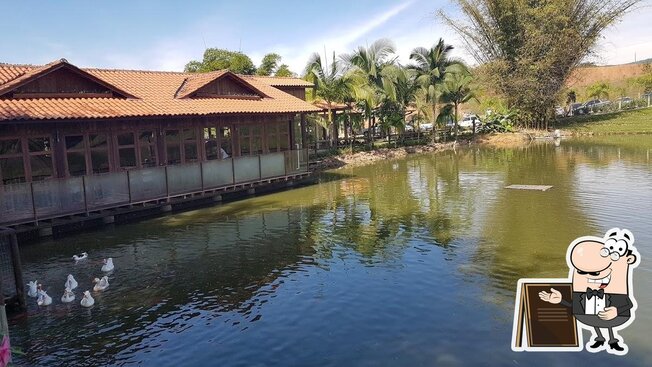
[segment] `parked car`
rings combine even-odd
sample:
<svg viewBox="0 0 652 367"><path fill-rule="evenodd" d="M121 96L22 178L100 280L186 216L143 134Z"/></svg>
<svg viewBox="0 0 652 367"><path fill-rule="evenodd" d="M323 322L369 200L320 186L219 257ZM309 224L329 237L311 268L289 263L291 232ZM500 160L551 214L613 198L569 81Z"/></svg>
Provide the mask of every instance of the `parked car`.
<svg viewBox="0 0 652 367"><path fill-rule="evenodd" d="M591 100L586 102L584 105L589 112L592 112L598 109L602 108L611 104L611 102L612 101L595 99L596 100Z"/></svg>
<svg viewBox="0 0 652 367"><path fill-rule="evenodd" d="M481 124L481 121L477 115L467 115L460 121L458 123L459 126L465 128L473 128L473 127L474 122L477 129Z"/></svg>
<svg viewBox="0 0 652 367"><path fill-rule="evenodd" d="M628 105L634 102L634 101L632 98L628 97L622 97L613 102L622 106Z"/></svg>
<svg viewBox="0 0 652 367"><path fill-rule="evenodd" d="M431 123L423 123L419 125L421 131L431 131L433 128L433 124Z"/></svg>
<svg viewBox="0 0 652 367"><path fill-rule="evenodd" d="M476 115L465 115L462 120L458 120L458 126L461 128L466 128L471 129L473 126L473 121L475 118L475 124L476 128L480 128L481 122L480 118ZM446 124L447 127L453 127L454 125L454 120L450 119Z"/></svg>
<svg viewBox="0 0 652 367"><path fill-rule="evenodd" d="M571 116L588 114L588 109L581 103L575 103L570 105L570 114Z"/></svg>

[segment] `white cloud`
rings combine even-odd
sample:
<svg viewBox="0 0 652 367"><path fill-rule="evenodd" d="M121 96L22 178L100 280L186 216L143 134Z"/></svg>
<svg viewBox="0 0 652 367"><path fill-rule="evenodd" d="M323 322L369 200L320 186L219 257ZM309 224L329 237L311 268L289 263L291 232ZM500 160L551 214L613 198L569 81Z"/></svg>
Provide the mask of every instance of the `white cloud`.
<svg viewBox="0 0 652 367"><path fill-rule="evenodd" d="M334 51L337 55L351 51L364 36L368 35L393 19L403 12L415 2L411 0L395 6L383 12L374 15L372 14L370 19L365 22L350 27L334 24L333 28L325 31L323 35L311 35L312 39L308 42L298 46L294 45L281 44L274 46L272 50L283 56L283 62L289 65L291 69L296 72L301 72L305 66L310 55L315 52L322 54L326 51L329 59ZM258 60L262 57L263 53L253 53L250 55L255 56L254 60Z"/></svg>

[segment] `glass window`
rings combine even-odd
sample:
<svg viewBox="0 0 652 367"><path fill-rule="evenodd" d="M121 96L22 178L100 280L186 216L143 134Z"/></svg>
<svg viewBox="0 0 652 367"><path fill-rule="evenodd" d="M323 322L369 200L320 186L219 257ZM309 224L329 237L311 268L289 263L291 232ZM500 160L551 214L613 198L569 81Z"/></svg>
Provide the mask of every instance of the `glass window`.
<svg viewBox="0 0 652 367"><path fill-rule="evenodd" d="M206 159L209 160L214 160L219 158L217 141L215 140L206 140L205 143Z"/></svg>
<svg viewBox="0 0 652 367"><path fill-rule="evenodd" d="M279 130L279 146L281 151L286 151L290 149L289 146L289 129L288 124L285 120L278 124Z"/></svg>
<svg viewBox="0 0 652 367"><path fill-rule="evenodd" d="M276 124L271 124L267 126L267 144L269 152L277 152L278 150L278 125Z"/></svg>
<svg viewBox="0 0 652 367"><path fill-rule="evenodd" d="M167 164L177 164L181 162L180 137L179 130L167 130L165 138Z"/></svg>
<svg viewBox="0 0 652 367"><path fill-rule="evenodd" d="M252 154L256 155L257 154L262 154L263 152L262 130L263 130L261 125L256 125L251 129L252 135Z"/></svg>
<svg viewBox="0 0 652 367"><path fill-rule="evenodd" d="M220 159L225 159L232 156L232 135L230 127L220 127L220 139L221 149L220 151L221 155Z"/></svg>
<svg viewBox="0 0 652 367"><path fill-rule="evenodd" d="M156 151L155 146L142 146L140 147L141 155L141 163L143 167L155 167L157 164Z"/></svg>
<svg viewBox="0 0 652 367"><path fill-rule="evenodd" d="M119 164L121 168L127 168L136 167L137 161L136 159L135 148L132 147L128 148L119 148Z"/></svg>
<svg viewBox="0 0 652 367"><path fill-rule="evenodd" d="M92 173L98 174L101 173L105 173L110 171L109 157L108 150L108 139L107 135L95 134L90 134L88 137L90 152L91 167Z"/></svg>
<svg viewBox="0 0 652 367"><path fill-rule="evenodd" d="M206 155L206 160L214 160L219 158L218 149L218 143L217 128L204 128L204 147Z"/></svg>
<svg viewBox="0 0 652 367"><path fill-rule="evenodd" d="M46 152L51 150L50 139L47 137L40 137L36 138L29 138L28 141L29 152Z"/></svg>
<svg viewBox="0 0 652 367"><path fill-rule="evenodd" d="M7 158L0 158L0 176L2 179L2 183L6 185L7 184L26 182L26 178L24 168L23 157Z"/></svg>
<svg viewBox="0 0 652 367"><path fill-rule="evenodd" d="M186 141L192 141L196 140L196 137L194 129L183 129L183 140Z"/></svg>
<svg viewBox="0 0 652 367"><path fill-rule="evenodd" d="M105 173L110 171L108 150L96 150L91 150L91 159L92 171L96 174Z"/></svg>
<svg viewBox="0 0 652 367"><path fill-rule="evenodd" d="M23 153L22 152L22 147L20 139L10 139L6 140L0 140L0 156L19 154Z"/></svg>
<svg viewBox="0 0 652 367"><path fill-rule="evenodd" d="M144 131L139 133L139 141L141 145L149 145L156 144L156 135L154 131Z"/></svg>
<svg viewBox="0 0 652 367"><path fill-rule="evenodd" d="M96 135L92 134L90 135L89 136L89 145L91 149L98 148L105 148L108 146L107 141L107 136L105 135Z"/></svg>
<svg viewBox="0 0 652 367"><path fill-rule="evenodd" d="M65 138L65 142L66 150L81 150L85 149L84 139L84 135L79 135L77 136L66 136Z"/></svg>
<svg viewBox="0 0 652 367"><path fill-rule="evenodd" d="M193 162L198 160L198 153L195 130L193 129L183 129L182 134L183 134L184 156L184 162Z"/></svg>
<svg viewBox="0 0 652 367"><path fill-rule="evenodd" d="M156 134L154 131L145 131L139 133L139 139L140 153L141 165L144 167L153 167L157 165L157 157Z"/></svg>
<svg viewBox="0 0 652 367"><path fill-rule="evenodd" d="M167 164L171 165L172 164L179 164L181 161L181 156L180 149L179 145L170 145L172 146L168 146L166 151L167 157Z"/></svg>
<svg viewBox="0 0 652 367"><path fill-rule="evenodd" d="M126 133L120 134L117 136L118 140L118 145L122 146L129 145L133 145L134 143L134 138L133 133L129 132L131 133Z"/></svg>
<svg viewBox="0 0 652 367"><path fill-rule="evenodd" d="M32 180L35 181L43 180L52 177L54 172L53 169L52 159L51 155L47 154L41 155L34 155L30 157L30 161L32 174Z"/></svg>
<svg viewBox="0 0 652 367"><path fill-rule="evenodd" d="M184 144L185 162L193 162L198 160L197 147L195 142L191 142L189 143L187 142Z"/></svg>
<svg viewBox="0 0 652 367"><path fill-rule="evenodd" d="M0 140L0 176L3 184L7 184L25 182L26 180L22 150L22 144L20 139L6 139L4 140Z"/></svg>
<svg viewBox="0 0 652 367"><path fill-rule="evenodd" d="M81 176L86 174L86 165L85 154L82 150L81 152L68 152L67 155L68 171L71 176Z"/></svg>
<svg viewBox="0 0 652 367"><path fill-rule="evenodd" d="M244 127L240 127L239 132L240 155L244 156L246 155L250 155L251 153L251 145L250 132L250 128L246 126L242 126Z"/></svg>

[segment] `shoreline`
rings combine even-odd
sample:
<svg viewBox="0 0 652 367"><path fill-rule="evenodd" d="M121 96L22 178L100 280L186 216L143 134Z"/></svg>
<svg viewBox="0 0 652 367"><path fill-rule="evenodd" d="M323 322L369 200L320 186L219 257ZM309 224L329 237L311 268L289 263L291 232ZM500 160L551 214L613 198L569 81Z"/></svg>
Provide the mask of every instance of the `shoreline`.
<svg viewBox="0 0 652 367"><path fill-rule="evenodd" d="M314 172L352 167L364 166L370 164L383 160L401 158L414 154L445 151L455 149L459 147L482 146L498 148L503 148L516 147L526 145L535 140L531 135L523 132L517 132L513 133L501 133L486 135L480 135L473 138L466 139L461 139L456 142L432 143L421 145L410 146L391 148L379 148L372 150L328 156L316 161L314 166L311 170Z"/></svg>
<svg viewBox="0 0 652 367"><path fill-rule="evenodd" d="M314 162L311 172L316 172L339 169L347 167L355 167L368 165L383 160L401 158L414 154L445 151L463 147L479 146L493 148L515 148L528 145L535 141L542 142L548 140L553 141L551 132L532 130L522 130L512 133L494 133L486 135L478 135L474 138L463 138L456 142L434 143L419 145L390 148L385 147L367 151L339 154L325 157ZM567 138L612 135L650 134L646 132L632 133L628 132L598 133L590 131L586 132L571 131L560 129L562 139Z"/></svg>

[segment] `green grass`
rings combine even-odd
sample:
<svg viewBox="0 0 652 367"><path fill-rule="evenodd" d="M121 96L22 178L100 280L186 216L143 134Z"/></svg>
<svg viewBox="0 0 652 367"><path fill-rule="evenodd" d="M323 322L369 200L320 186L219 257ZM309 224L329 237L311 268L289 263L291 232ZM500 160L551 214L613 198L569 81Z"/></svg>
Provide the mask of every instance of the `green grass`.
<svg viewBox="0 0 652 367"><path fill-rule="evenodd" d="M579 135L590 134L635 134L652 133L652 108L646 108L644 109L599 115L583 116L573 117L566 120L562 120L558 127L570 133Z"/></svg>

